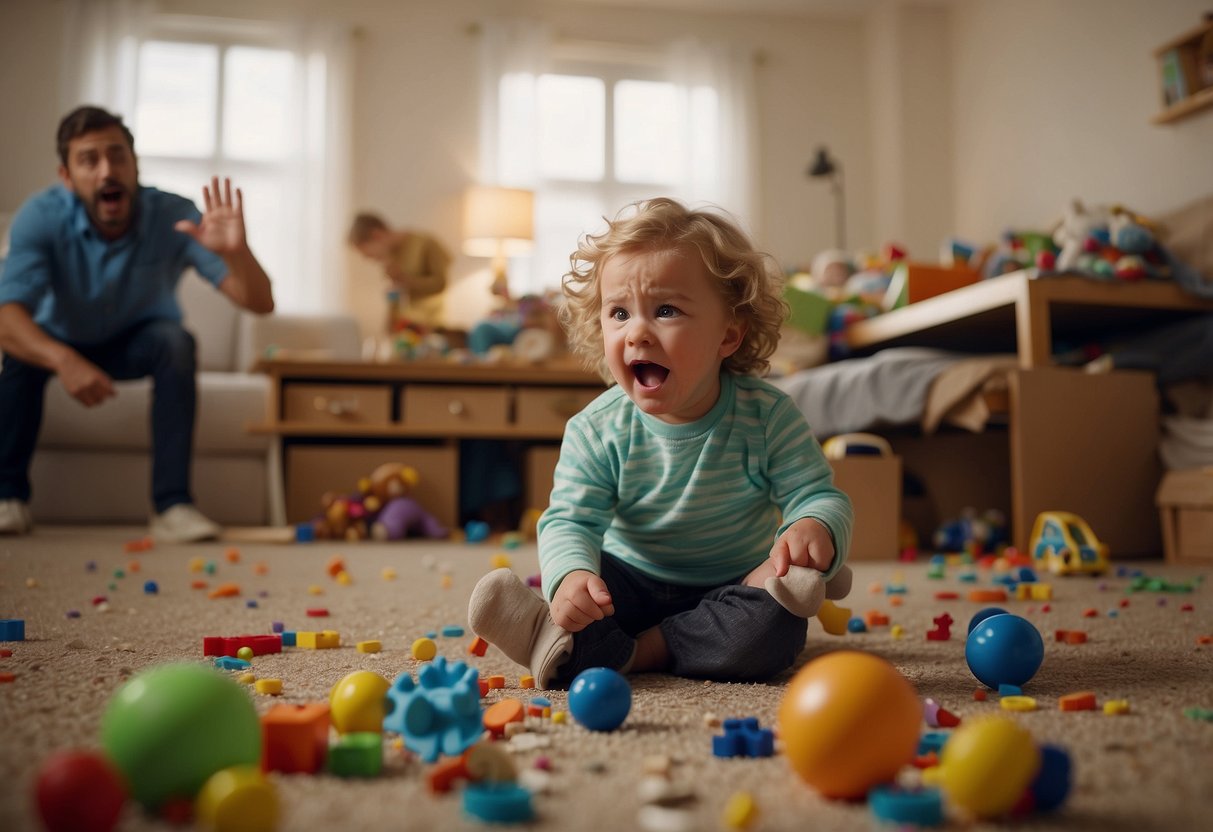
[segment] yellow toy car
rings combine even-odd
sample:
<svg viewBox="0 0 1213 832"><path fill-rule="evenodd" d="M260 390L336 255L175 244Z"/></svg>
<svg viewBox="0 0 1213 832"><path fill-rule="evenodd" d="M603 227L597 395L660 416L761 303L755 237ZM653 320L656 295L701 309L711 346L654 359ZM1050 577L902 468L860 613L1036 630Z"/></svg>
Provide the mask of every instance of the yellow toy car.
<svg viewBox="0 0 1213 832"><path fill-rule="evenodd" d="M1087 574L1100 575L1108 570L1108 547L1098 539L1084 519L1076 514L1060 511L1045 511L1037 516L1032 533L1030 552L1038 570L1046 569L1055 575Z"/></svg>

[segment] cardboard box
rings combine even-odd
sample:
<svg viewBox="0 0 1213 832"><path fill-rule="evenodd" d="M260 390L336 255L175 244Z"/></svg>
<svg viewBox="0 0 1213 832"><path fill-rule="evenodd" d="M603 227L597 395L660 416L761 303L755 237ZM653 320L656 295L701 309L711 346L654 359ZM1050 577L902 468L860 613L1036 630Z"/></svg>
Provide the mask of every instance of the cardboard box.
<svg viewBox="0 0 1213 832"><path fill-rule="evenodd" d="M1213 466L1195 469L1172 471L1165 473L1157 492L1156 501L1159 506L1166 562L1187 565L1213 565Z"/></svg>
<svg viewBox="0 0 1213 832"><path fill-rule="evenodd" d="M966 266L951 267L917 263L903 262L895 269L883 302L886 311L897 308L946 293L958 288L976 283L982 278L977 270Z"/></svg>
<svg viewBox="0 0 1213 832"><path fill-rule="evenodd" d="M853 456L830 461L834 474L835 485L851 497L855 516L849 560L896 560L899 553L899 531L901 515L902 480L902 461L898 455L888 457L868 456Z"/></svg>

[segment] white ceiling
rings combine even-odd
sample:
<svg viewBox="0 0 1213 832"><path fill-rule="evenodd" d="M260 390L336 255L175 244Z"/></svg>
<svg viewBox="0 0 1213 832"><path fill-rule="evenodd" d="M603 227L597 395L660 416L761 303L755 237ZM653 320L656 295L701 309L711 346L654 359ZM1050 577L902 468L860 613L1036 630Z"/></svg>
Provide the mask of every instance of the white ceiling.
<svg viewBox="0 0 1213 832"><path fill-rule="evenodd" d="M861 16L879 0L558 0L558 2L568 4L587 4L625 8L659 9L700 13L711 13L748 11L753 13L804 16Z"/></svg>
<svg viewBox="0 0 1213 832"><path fill-rule="evenodd" d="M865 16L869 11L881 4L883 0L553 0L565 4L588 4L626 8L659 9L700 13L745 12L796 16L801 17L833 17L856 18ZM890 0L895 3L912 2L921 5L944 5L954 0Z"/></svg>

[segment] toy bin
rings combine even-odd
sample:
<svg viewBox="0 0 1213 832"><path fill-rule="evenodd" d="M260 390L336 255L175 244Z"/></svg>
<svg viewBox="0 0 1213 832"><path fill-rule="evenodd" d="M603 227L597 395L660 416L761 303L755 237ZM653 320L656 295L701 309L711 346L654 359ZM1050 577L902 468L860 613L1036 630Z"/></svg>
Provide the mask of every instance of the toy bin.
<svg viewBox="0 0 1213 832"><path fill-rule="evenodd" d="M1187 565L1213 565L1213 465L1201 468L1169 471L1165 474L1158 489L1156 500L1160 513L1166 562Z"/></svg>

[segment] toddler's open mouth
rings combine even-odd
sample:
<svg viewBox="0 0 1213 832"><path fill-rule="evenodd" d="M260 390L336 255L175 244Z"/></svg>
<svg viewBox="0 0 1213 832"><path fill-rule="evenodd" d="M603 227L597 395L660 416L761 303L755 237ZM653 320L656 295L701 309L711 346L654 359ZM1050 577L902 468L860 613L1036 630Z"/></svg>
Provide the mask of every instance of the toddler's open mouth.
<svg viewBox="0 0 1213 832"><path fill-rule="evenodd" d="M669 374L669 369L661 365L650 362L634 362L631 366L632 372L641 386L647 389L653 389L659 387L667 378Z"/></svg>

